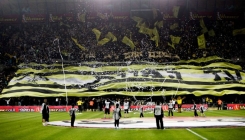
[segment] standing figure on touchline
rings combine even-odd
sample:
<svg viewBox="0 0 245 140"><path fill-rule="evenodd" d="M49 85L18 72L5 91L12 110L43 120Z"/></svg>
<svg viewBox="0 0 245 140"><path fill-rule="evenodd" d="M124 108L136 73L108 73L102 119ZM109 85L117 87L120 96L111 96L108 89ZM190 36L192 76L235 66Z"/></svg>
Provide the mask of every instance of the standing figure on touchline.
<svg viewBox="0 0 245 140"><path fill-rule="evenodd" d="M42 114L42 122L43 126L46 126L47 125L48 115L47 107L46 102L47 104L47 99L44 99L44 103L43 101L41 110Z"/></svg>
<svg viewBox="0 0 245 140"><path fill-rule="evenodd" d="M75 117L76 108L73 107L76 105L72 104L72 107L69 111L69 112L71 119L71 127L74 127Z"/></svg>
<svg viewBox="0 0 245 140"><path fill-rule="evenodd" d="M175 111L176 99L173 98L172 100L173 106L173 111Z"/></svg>
<svg viewBox="0 0 245 140"><path fill-rule="evenodd" d="M114 109L113 114L114 121L115 129L119 129L119 120L121 117L121 109L119 108L119 104L116 104L116 108Z"/></svg>
<svg viewBox="0 0 245 140"><path fill-rule="evenodd" d="M197 117L198 117L197 110L197 104L196 106L195 101L193 106L194 112L194 116Z"/></svg>
<svg viewBox="0 0 245 140"><path fill-rule="evenodd" d="M120 108L121 108L120 105L120 99L116 99L113 103L114 103L114 106L115 108L118 103L119 107Z"/></svg>
<svg viewBox="0 0 245 140"><path fill-rule="evenodd" d="M171 99L168 104L168 115L170 118L170 113L172 117L173 115L173 104Z"/></svg>
<svg viewBox="0 0 245 140"><path fill-rule="evenodd" d="M125 116L123 117L128 118L129 108L129 102L126 100L125 99L124 106L124 114Z"/></svg>
<svg viewBox="0 0 245 140"><path fill-rule="evenodd" d="M222 102L221 98L220 100L219 98L217 102L218 102L218 110L221 110Z"/></svg>
<svg viewBox="0 0 245 140"><path fill-rule="evenodd" d="M160 101L157 101L157 103L154 109L154 116L156 120L156 123L157 129L160 129L160 125L162 130L163 129L164 129L163 123L163 119L164 115L162 107L160 104Z"/></svg>
<svg viewBox="0 0 245 140"><path fill-rule="evenodd" d="M178 109L178 113L181 113L182 103L182 102L185 98L186 97L181 98L179 95L177 99Z"/></svg>
<svg viewBox="0 0 245 140"><path fill-rule="evenodd" d="M82 105L83 103L80 98L77 102L78 108L80 115L82 112Z"/></svg>
<svg viewBox="0 0 245 140"><path fill-rule="evenodd" d="M47 101L46 105L47 113L46 122L49 122L49 116L50 118L49 112L50 114L49 105Z"/></svg>
<svg viewBox="0 0 245 140"><path fill-rule="evenodd" d="M140 114L140 118L145 116L143 114L144 112L144 111L142 103L141 102L139 110Z"/></svg>
<svg viewBox="0 0 245 140"><path fill-rule="evenodd" d="M105 101L105 111L104 118L106 119L107 114L109 119L110 117L110 102L106 100Z"/></svg>
<svg viewBox="0 0 245 140"><path fill-rule="evenodd" d="M203 104L200 105L200 110L201 116L205 117L204 108Z"/></svg>

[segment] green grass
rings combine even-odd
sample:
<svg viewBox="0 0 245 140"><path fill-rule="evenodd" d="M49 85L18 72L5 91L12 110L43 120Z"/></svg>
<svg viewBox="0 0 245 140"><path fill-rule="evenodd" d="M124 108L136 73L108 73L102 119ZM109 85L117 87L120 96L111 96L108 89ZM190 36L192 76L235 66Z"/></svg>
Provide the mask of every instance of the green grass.
<svg viewBox="0 0 245 140"><path fill-rule="evenodd" d="M41 121L41 114L36 112L23 112L19 113L11 112L0 112L0 140L39 140L43 139L47 140L64 140L80 139L91 140L130 140L158 140L162 139L167 140L174 140L178 139L185 140L200 140L202 139L183 128L179 129L167 129L163 130L151 129L121 129L117 130L113 129L91 128L75 128L55 126L49 126L43 127ZM245 140L245 127L239 128L233 127L235 128L191 128L191 130L197 133L210 140ZM245 117L245 110L234 111L232 110L224 110L218 111L207 111L206 114L208 116L219 117ZM69 120L70 118L67 112L51 112L50 117L50 121ZM85 112L81 115L78 115L76 119L80 119L103 118L103 112ZM183 112L173 114L177 117L187 117L193 116L193 112ZM153 117L153 114L145 112L145 117ZM130 113L130 117L139 117L139 114Z"/></svg>

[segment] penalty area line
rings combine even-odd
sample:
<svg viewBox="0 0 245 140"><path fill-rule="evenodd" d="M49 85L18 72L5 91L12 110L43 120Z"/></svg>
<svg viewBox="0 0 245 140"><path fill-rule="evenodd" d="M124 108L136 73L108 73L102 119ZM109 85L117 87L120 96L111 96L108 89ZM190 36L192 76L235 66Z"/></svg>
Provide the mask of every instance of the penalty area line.
<svg viewBox="0 0 245 140"><path fill-rule="evenodd" d="M186 130L201 138L204 140L208 140L208 139L204 137L193 131L187 128L186 129Z"/></svg>

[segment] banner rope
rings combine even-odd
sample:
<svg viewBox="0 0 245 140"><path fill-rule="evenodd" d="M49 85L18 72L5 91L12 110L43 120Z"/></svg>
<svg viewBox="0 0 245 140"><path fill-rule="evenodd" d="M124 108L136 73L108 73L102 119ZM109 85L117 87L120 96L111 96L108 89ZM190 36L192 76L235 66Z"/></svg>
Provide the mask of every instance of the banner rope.
<svg viewBox="0 0 245 140"><path fill-rule="evenodd" d="M179 83L176 91L173 97L173 95L172 94L172 98L175 98L176 94L177 95L180 84L180 80L178 78L178 83Z"/></svg>
<svg viewBox="0 0 245 140"><path fill-rule="evenodd" d="M56 41L58 48L61 60L62 66L63 76L65 89L66 97L66 108L68 104L67 90L66 81L66 77L64 69L64 63L63 65L64 61L63 63L63 57L61 53L61 50L59 44L59 39L57 38L53 40L53 42L54 46Z"/></svg>

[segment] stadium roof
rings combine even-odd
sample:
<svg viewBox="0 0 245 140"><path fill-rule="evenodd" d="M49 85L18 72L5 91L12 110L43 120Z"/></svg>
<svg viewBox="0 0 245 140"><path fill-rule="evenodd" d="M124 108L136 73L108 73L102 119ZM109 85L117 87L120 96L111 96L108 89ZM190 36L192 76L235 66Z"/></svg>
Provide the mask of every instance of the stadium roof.
<svg viewBox="0 0 245 140"><path fill-rule="evenodd" d="M171 7L176 6L180 6L188 10L199 12L218 12L216 11L225 12L244 12L245 2L244 0L0 0L0 16L12 15L29 14L46 14L51 13L55 14L70 13L83 12L81 11L94 12L96 8L96 12L100 11L121 12L126 12L135 9L149 9L154 8L164 12L165 11L172 10Z"/></svg>

